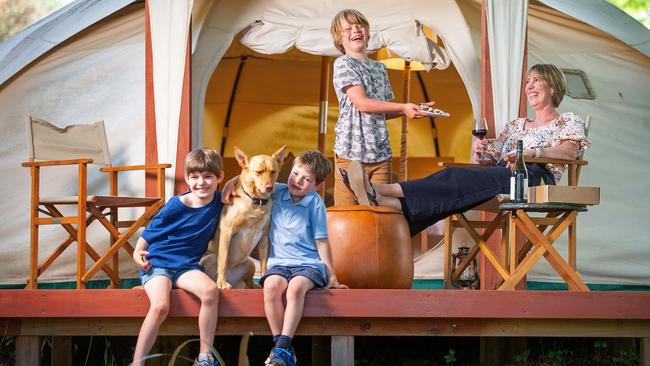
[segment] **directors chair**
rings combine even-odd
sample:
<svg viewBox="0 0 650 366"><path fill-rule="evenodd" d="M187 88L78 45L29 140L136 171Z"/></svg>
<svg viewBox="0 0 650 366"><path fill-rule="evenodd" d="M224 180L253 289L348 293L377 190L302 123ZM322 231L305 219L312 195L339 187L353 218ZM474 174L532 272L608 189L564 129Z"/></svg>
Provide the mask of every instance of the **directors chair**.
<svg viewBox="0 0 650 366"><path fill-rule="evenodd" d="M108 276L111 287L117 287L120 281L118 263L118 250L123 247L131 257L134 249L128 241L138 229L146 225L163 205L165 196L164 187L165 168L170 168L172 164L160 164L129 166L111 166L107 140L103 121L90 124L71 125L61 129L40 118L26 116L27 139L29 152L29 161L20 164L30 170L31 184L29 274L26 288L37 289L37 280L72 243L77 242L76 275L76 287L80 289L101 269ZM41 178L41 167L76 166L78 172L77 183L77 194L70 196L44 197L40 195ZM135 170L155 171L157 176L157 195L153 197L128 197L118 195L118 172ZM61 225L69 235L39 266L39 227L43 225ZM87 168L90 163L106 165L99 170L108 174L109 180L109 196L88 195ZM86 240L87 227L96 220L108 231L110 239L108 249L100 255ZM119 221L118 208L137 207L144 208L144 212L133 221ZM69 216L62 214L61 207L76 207L76 214ZM86 254L95 262L90 268L86 268Z"/></svg>
<svg viewBox="0 0 650 366"><path fill-rule="evenodd" d="M587 210L582 207L567 210L573 212L569 215L563 210L552 209L546 212L546 217L535 220L542 234L548 227L553 231L551 243L539 238L535 237L534 242L528 239L522 248L515 250L515 225L512 219L513 208L518 207L508 205L509 197L505 195L498 195L492 199L470 210L487 212L487 219L469 220L465 213L452 215L445 219L444 240L444 288L451 288L453 284L480 253L493 265L497 273L502 278L496 282L500 290L513 289L535 262L532 259L526 262L526 269L520 268L516 276L512 273L517 267L528 255L532 248L542 248L535 252L535 256L551 252L554 259L557 258L553 249L547 250L550 245L568 226L569 238L568 256L570 269L576 273L576 219L577 212ZM578 186L581 168L589 163L580 155L576 160L565 160L545 158L526 158L526 163L553 164L563 164L567 166L568 186ZM471 248L468 254L452 273L452 264L453 232L455 228L464 228L475 243ZM501 230L501 237L498 254L493 252L486 243L496 230ZM444 167L486 167L491 165L464 163L443 162L439 164ZM569 288L584 290L585 286L572 274ZM591 123L591 116L587 115L585 119L584 132L587 137ZM561 277L570 272L562 266ZM521 231L521 219L518 227ZM549 245L538 244L542 242ZM540 208L536 207L539 213Z"/></svg>

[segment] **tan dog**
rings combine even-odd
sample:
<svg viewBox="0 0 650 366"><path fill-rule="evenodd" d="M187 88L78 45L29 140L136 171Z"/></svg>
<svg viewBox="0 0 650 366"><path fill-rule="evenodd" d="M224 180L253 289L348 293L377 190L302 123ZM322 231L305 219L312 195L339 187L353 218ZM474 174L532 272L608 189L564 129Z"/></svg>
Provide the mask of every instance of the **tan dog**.
<svg viewBox="0 0 650 366"><path fill-rule="evenodd" d="M216 282L219 289L254 287L253 278L255 271L255 266L250 254L257 245L261 267L261 273L265 273L269 252L269 243L268 234L272 206L271 195L285 156L285 145L271 156L265 155L257 155L250 158L242 151L235 146L235 156L242 170L235 190L236 196L232 198L232 205L224 205L220 217L219 228L209 246L208 251L214 253L205 255L202 259L201 263L212 278L216 272Z"/></svg>

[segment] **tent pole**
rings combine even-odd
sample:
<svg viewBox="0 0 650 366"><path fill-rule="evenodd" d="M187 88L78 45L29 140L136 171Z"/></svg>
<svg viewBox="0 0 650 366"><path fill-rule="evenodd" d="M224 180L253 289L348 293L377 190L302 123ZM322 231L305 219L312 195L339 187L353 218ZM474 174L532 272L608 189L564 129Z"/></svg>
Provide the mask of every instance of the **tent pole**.
<svg viewBox="0 0 650 366"><path fill-rule="evenodd" d="M222 141L220 149L220 153L223 158L226 142L228 136L229 128L229 124L234 104L235 95L237 90L238 85L247 56L242 56L238 67L236 76L234 81L229 100L227 112L224 124L222 137Z"/></svg>
<svg viewBox="0 0 650 366"><path fill-rule="evenodd" d="M328 108L328 103L330 79L332 65L330 56L322 56L321 59L320 92L319 117L318 144L318 150L325 155L327 130ZM321 197L325 198L325 187L324 183L321 187L320 192Z"/></svg>
<svg viewBox="0 0 650 366"><path fill-rule="evenodd" d="M435 117L429 117L431 127L433 131L433 141L434 145L435 157L439 157L440 155L437 128L435 122ZM415 72L415 76L416 75L422 90L423 96L425 101L429 101L431 100L428 94L424 81L420 72Z"/></svg>
<svg viewBox="0 0 650 366"><path fill-rule="evenodd" d="M527 54L528 48L528 28L527 25L525 31L526 33L523 52L522 73L522 77L520 95L519 110L518 117L526 117L527 111L527 100L525 91L527 70L528 52Z"/></svg>
<svg viewBox="0 0 650 366"><path fill-rule="evenodd" d="M318 150L325 154L327 129L328 105L328 101L331 70L331 58L328 56L321 56L321 63L320 86L319 124L318 139Z"/></svg>
<svg viewBox="0 0 650 366"><path fill-rule="evenodd" d="M400 167L399 180L403 182L407 180L408 175L407 148L408 122L408 117L404 115L402 118L401 145L400 146ZM403 102L408 104L410 96L410 74L411 68L410 61L405 60L403 74Z"/></svg>

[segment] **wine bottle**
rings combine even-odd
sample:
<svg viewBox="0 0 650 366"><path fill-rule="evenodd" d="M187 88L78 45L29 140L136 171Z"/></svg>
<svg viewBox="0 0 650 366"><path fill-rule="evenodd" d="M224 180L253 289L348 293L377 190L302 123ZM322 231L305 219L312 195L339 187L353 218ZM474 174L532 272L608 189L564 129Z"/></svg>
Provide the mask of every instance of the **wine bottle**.
<svg viewBox="0 0 650 366"><path fill-rule="evenodd" d="M517 140L516 154L516 158L514 166L511 172L510 187L510 200L514 203L523 203L527 202L525 194L528 187L528 176L523 154L523 140Z"/></svg>

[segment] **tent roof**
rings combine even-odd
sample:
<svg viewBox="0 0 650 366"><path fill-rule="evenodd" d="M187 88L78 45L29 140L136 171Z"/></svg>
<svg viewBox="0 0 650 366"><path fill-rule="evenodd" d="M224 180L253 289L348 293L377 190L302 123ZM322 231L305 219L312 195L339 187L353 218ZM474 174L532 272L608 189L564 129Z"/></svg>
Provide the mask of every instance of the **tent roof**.
<svg viewBox="0 0 650 366"><path fill-rule="evenodd" d="M548 6L593 26L613 36L650 57L650 30L617 7L604 0L597 1L591 0L541 0L541 2Z"/></svg>
<svg viewBox="0 0 650 366"><path fill-rule="evenodd" d="M77 0L45 18L32 25L0 45L0 86L32 62L58 45L81 31L138 0L115 0L111 1L93 0ZM567 14L610 34L646 55L650 57L650 30L605 0L539 0L544 4ZM292 8L297 8L292 2Z"/></svg>
<svg viewBox="0 0 650 366"><path fill-rule="evenodd" d="M78 33L136 1L137 0L114 0L110 1L96 0L77 0L28 27L0 45L0 86L32 62L65 41Z"/></svg>

